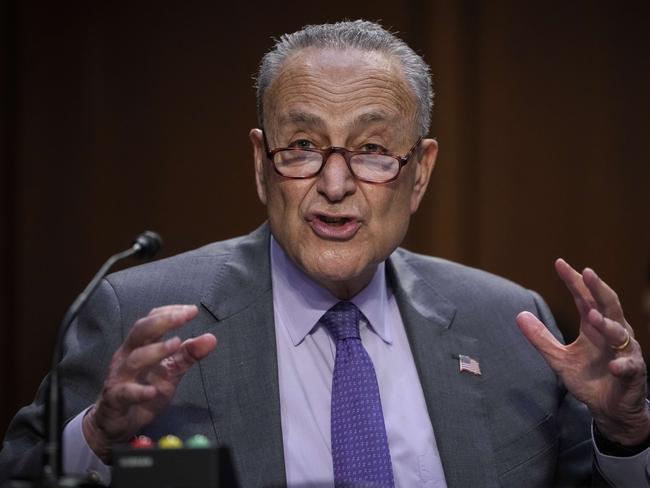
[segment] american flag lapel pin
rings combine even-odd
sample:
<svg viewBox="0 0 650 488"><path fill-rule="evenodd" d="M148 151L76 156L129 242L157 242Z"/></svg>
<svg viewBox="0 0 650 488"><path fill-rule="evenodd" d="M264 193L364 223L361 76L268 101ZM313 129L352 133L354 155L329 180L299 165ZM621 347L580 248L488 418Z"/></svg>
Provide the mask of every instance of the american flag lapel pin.
<svg viewBox="0 0 650 488"><path fill-rule="evenodd" d="M460 372L464 371L475 375L480 376L481 372L479 362L472 358L466 355L462 355L458 354Z"/></svg>

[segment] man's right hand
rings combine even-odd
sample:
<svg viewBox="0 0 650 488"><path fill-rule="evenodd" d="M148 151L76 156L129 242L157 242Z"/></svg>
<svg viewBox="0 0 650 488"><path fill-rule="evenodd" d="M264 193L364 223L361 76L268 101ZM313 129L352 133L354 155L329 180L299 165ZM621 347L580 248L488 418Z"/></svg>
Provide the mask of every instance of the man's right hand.
<svg viewBox="0 0 650 488"><path fill-rule="evenodd" d="M165 334L179 327L198 315L198 309L192 305L171 305L154 309L145 317L136 322L122 345L114 353L102 391L98 399L83 419L83 432L88 444L98 457L106 463L110 460L111 446L118 442L126 442L144 426L151 422L170 402L182 377L194 363L206 357L216 346L216 339L211 333L182 341L176 336L165 341L161 340Z"/></svg>

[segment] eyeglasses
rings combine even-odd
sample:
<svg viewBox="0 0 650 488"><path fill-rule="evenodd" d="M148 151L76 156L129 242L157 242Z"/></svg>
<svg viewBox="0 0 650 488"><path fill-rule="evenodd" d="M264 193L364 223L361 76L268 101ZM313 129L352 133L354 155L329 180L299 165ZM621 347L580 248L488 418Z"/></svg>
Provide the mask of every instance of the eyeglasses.
<svg viewBox="0 0 650 488"><path fill-rule="evenodd" d="M273 164L275 171L282 176L289 178L302 179L314 177L321 172L326 162L332 154L337 153L341 154L345 160L350 171L356 179L371 183L385 183L395 180L398 176L402 167L406 164L421 141L422 137L418 139L405 156L401 156L387 152L373 151L351 151L345 148L332 146L325 148L295 148L287 147L270 150L265 132L262 132L267 156Z"/></svg>

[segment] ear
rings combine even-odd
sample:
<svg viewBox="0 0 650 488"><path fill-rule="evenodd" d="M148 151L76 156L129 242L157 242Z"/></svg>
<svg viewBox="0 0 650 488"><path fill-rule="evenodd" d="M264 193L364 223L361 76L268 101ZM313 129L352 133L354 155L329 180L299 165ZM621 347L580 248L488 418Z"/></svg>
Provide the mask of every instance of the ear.
<svg viewBox="0 0 650 488"><path fill-rule="evenodd" d="M249 133L249 138L253 146L253 150L255 170L255 175L256 187L259 199L265 205L267 204L266 181L264 171L266 156L263 139L263 134L261 129L254 128Z"/></svg>
<svg viewBox="0 0 650 488"><path fill-rule="evenodd" d="M428 186L429 180L436 161L438 150L438 142L434 139L423 139L420 144L416 154L417 159L414 162L416 166L414 182L413 183L413 190L411 194L410 210L412 215L417 210Z"/></svg>

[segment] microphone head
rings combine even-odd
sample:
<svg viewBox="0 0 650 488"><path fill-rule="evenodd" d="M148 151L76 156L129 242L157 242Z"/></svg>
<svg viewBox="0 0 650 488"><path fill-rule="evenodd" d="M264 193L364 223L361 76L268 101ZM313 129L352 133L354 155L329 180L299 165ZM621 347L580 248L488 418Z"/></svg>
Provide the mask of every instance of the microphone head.
<svg viewBox="0 0 650 488"><path fill-rule="evenodd" d="M137 236L133 242L133 248L136 249L134 256L142 259L148 259L153 257L160 249L162 245L162 240L159 234L153 231L146 231Z"/></svg>

